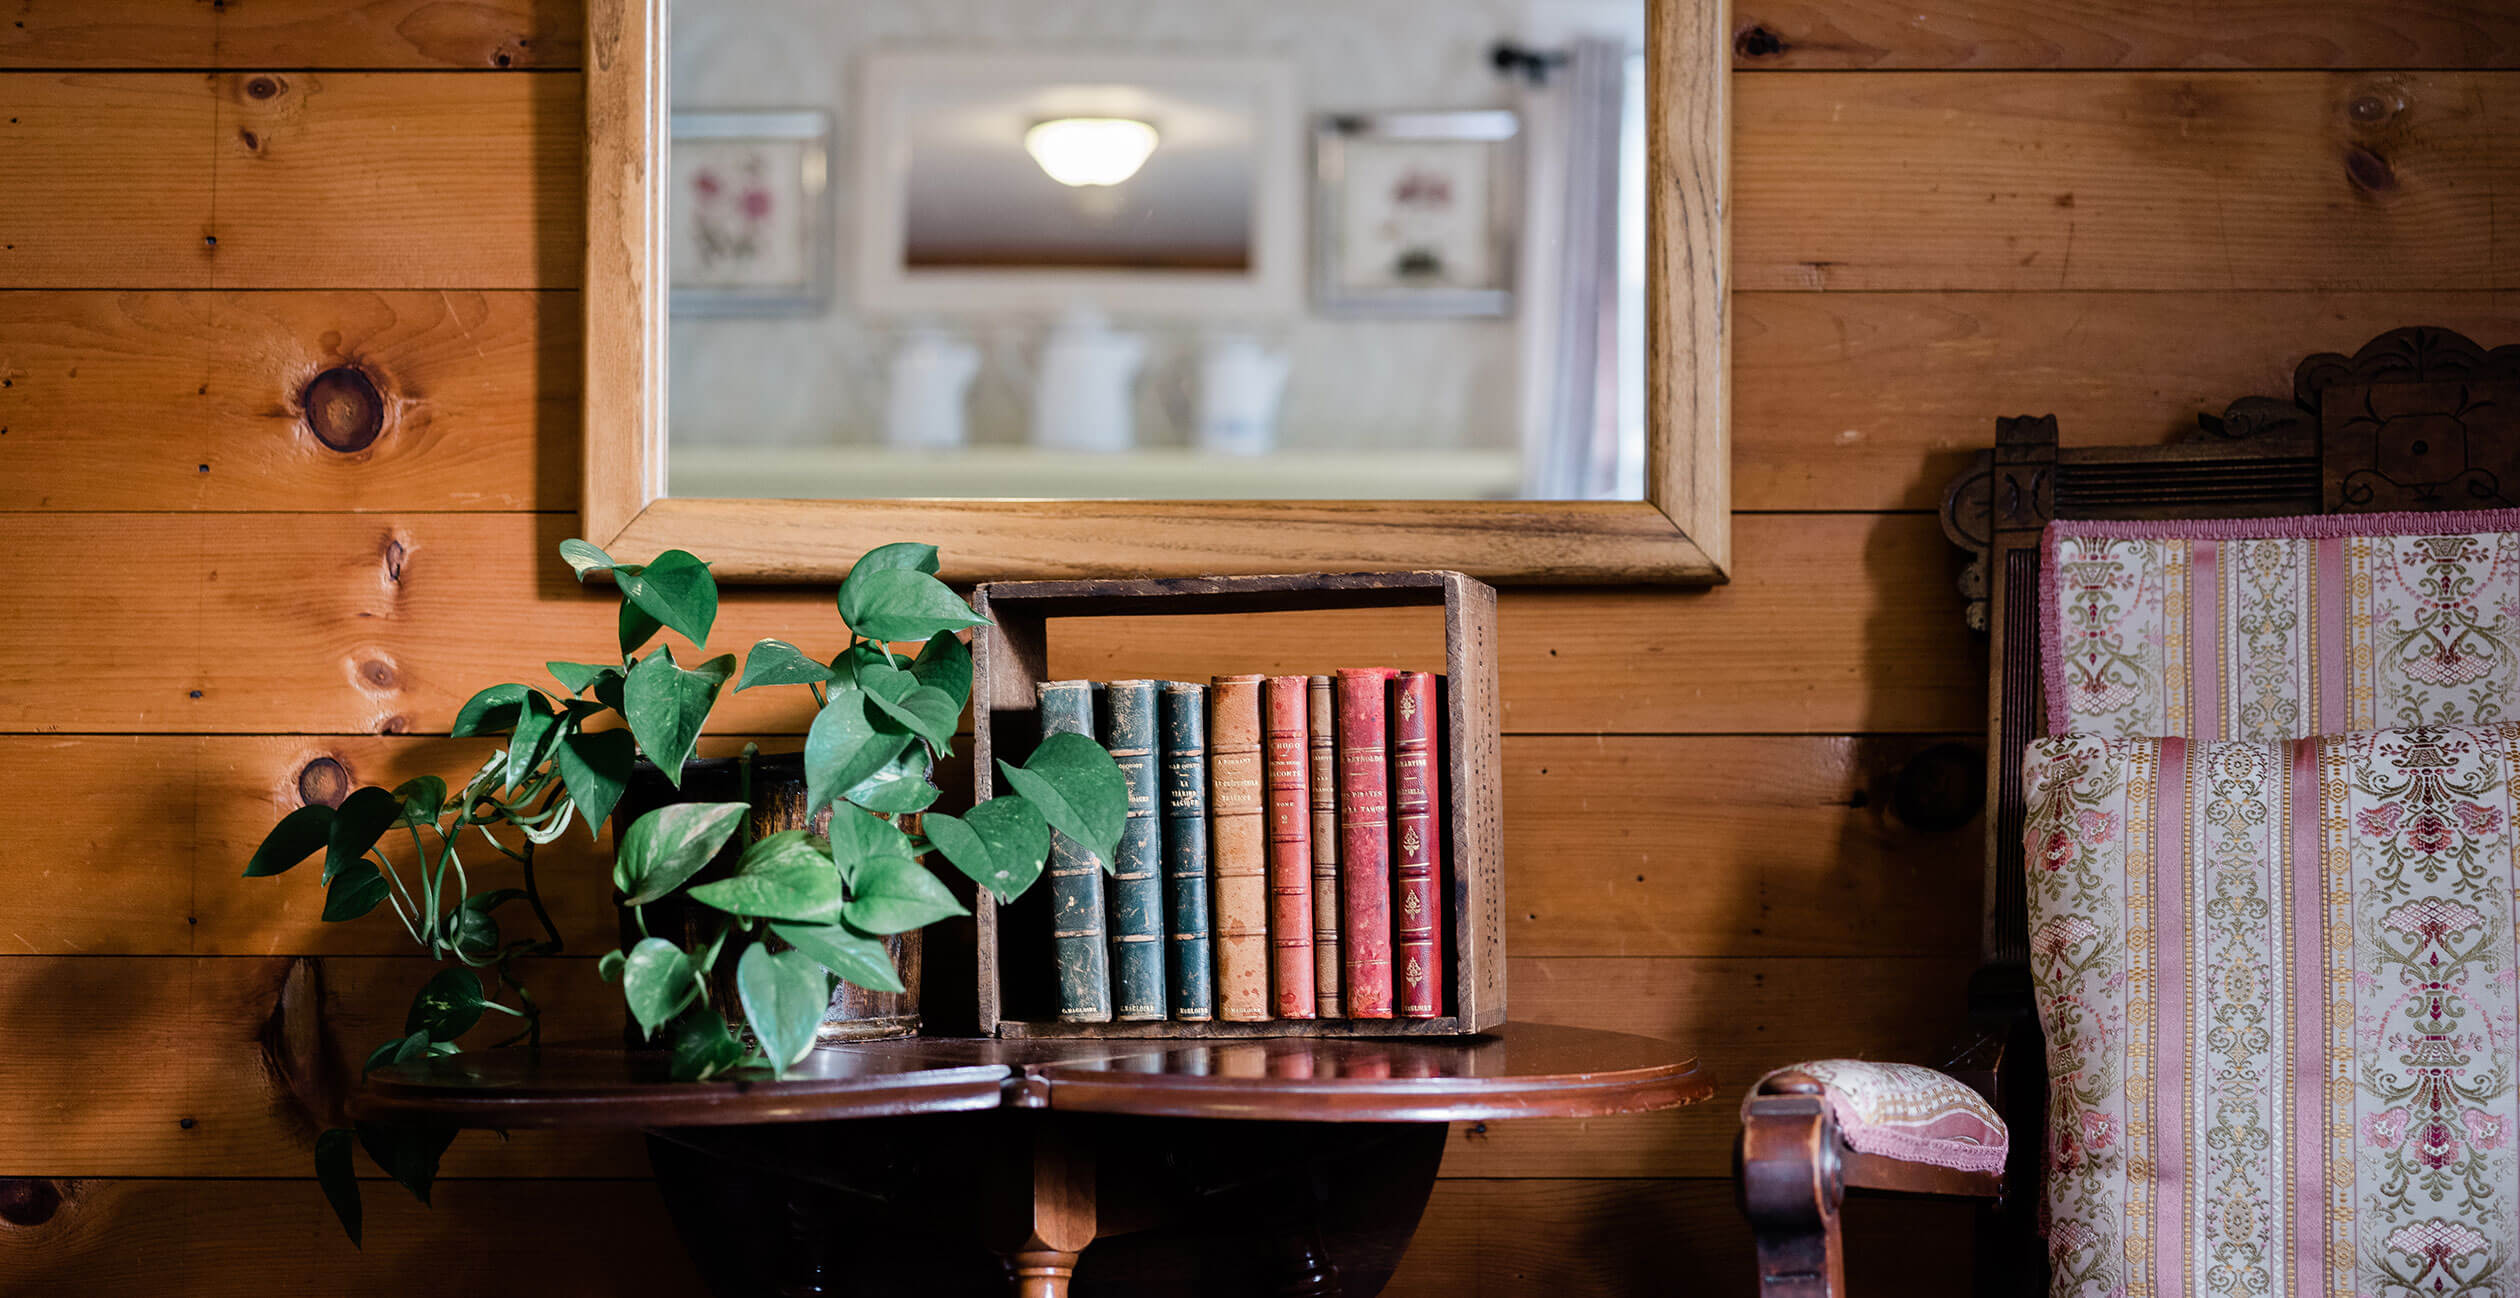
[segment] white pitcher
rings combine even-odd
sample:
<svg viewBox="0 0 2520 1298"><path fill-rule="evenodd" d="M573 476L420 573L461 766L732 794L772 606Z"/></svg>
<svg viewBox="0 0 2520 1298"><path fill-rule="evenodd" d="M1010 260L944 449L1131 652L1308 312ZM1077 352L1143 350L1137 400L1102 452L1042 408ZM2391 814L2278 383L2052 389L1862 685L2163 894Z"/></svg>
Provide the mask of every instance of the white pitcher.
<svg viewBox="0 0 2520 1298"><path fill-rule="evenodd" d="M1290 371L1290 359L1282 352L1271 351L1248 335L1222 335L1210 341L1200 361L1197 417L1194 429L1195 444L1204 451L1239 455L1262 455L1275 448L1280 404Z"/></svg>
<svg viewBox="0 0 2520 1298"><path fill-rule="evenodd" d="M916 327L906 332L892 356L885 414L886 444L897 450L930 451L961 447L967 440L967 394L980 366L980 352L973 343L937 327Z"/></svg>
<svg viewBox="0 0 2520 1298"><path fill-rule="evenodd" d="M1051 330L1040 355L1032 415L1033 444L1046 449L1083 452L1119 452L1133 446L1134 386L1148 351L1144 337L1112 330L1099 311L1079 306L1066 312Z"/></svg>

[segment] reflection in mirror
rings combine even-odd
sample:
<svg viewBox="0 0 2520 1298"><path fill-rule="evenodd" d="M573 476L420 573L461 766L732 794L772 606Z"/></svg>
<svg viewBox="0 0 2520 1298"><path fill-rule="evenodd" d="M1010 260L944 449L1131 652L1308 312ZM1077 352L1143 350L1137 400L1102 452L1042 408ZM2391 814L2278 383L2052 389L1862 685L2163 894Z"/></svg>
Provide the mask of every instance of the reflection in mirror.
<svg viewBox="0 0 2520 1298"><path fill-rule="evenodd" d="M671 29L669 495L752 498L1641 499L1645 464L1643 0L674 0Z"/></svg>

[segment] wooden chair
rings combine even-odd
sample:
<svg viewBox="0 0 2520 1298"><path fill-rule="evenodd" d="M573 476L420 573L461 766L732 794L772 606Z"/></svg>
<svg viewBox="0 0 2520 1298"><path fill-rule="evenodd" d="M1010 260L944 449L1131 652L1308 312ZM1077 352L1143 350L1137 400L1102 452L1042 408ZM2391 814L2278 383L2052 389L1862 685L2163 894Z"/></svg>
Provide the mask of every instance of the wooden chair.
<svg viewBox="0 0 2520 1298"><path fill-rule="evenodd" d="M1971 626L1990 633L1987 842L1981 965L1968 994L1979 1037L1944 1063L1944 1071L1987 1098L2009 1128L2010 1152L2002 1172L1963 1172L1850 1148L1816 1077L1791 1071L1767 1078L1745 1104L1737 1161L1742 1205L1754 1228L1762 1294L1770 1298L1816 1298L1845 1292L1838 1217L1847 1190L1961 1197L1982 1201L1975 1262L1979 1294L2045 1293L2048 1262L2037 1231L2047 1101L2044 1051L2031 989L2024 873L2022 751L2044 729L2038 601L2041 532L2052 519L2203 519L2509 507L2520 494L2520 345L2487 350L2449 329L2413 326L2377 336L2353 355L2318 353L2299 364L2290 398L2243 397L2176 444L2061 448L2054 416L1998 419L1996 443L1948 488L1941 515L1948 536L1976 556L1962 578Z"/></svg>

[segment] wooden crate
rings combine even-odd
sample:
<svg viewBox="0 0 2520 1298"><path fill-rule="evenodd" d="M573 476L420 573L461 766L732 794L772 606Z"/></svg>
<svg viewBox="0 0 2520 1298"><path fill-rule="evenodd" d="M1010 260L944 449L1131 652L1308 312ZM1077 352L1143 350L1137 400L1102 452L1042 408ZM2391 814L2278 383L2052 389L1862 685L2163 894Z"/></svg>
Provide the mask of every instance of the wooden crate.
<svg viewBox="0 0 2520 1298"><path fill-rule="evenodd" d="M1463 1035L1503 1022L1505 965L1501 901L1502 807L1494 589L1459 572L1421 571L1170 579L1003 582L977 586L973 607L995 623L974 634L974 800L994 796L997 758L1020 764L1038 740L1038 690L1047 675L1047 624L1051 619L1108 616L1190 615L1438 606L1444 611L1445 673L1441 746L1446 854L1442 884L1448 1015L1427 1019L1065 1023L1057 1021L1046 882L1004 908L983 891L976 897L977 1023L999 1037L1253 1037L1302 1035L1347 1037ZM1373 663L1320 663L1312 672Z"/></svg>

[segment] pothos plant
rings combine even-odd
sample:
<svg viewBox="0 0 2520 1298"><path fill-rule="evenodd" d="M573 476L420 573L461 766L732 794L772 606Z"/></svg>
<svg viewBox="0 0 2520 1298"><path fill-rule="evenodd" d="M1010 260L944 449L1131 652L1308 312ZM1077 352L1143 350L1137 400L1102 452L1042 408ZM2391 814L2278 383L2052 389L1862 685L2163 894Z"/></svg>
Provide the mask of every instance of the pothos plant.
<svg viewBox="0 0 2520 1298"><path fill-rule="evenodd" d="M289 812L250 858L246 876L278 875L321 853L325 922L352 921L384 908L441 968L415 994L399 1037L377 1044L362 1070L462 1050L457 1042L493 1013L515 1026L494 1048L539 1042L542 1016L519 962L563 952L535 872L535 854L580 821L597 836L621 799L642 754L677 788L724 688L803 687L818 708L802 748L809 822L829 809L828 833L789 830L753 837L746 802L681 802L651 810L618 833L611 882L641 939L594 962L595 973L620 985L630 1017L666 1051L674 1080L782 1073L810 1054L837 978L878 992L903 989L883 938L969 911L923 862L936 854L1003 902L1023 894L1043 872L1053 827L1109 860L1126 818L1126 783L1108 752L1084 735L1049 735L1020 767L998 763L1012 791L956 815L925 812L940 794L929 778L934 761L949 754L973 682L964 632L987 623L939 579L935 546L895 542L861 556L836 593L847 644L827 660L775 638L756 642L740 668L731 654L685 666L656 636L668 628L703 649L718 613L718 589L705 561L678 549L632 565L574 538L558 547L581 581L608 576L619 591L617 662L547 662L556 690L512 682L484 688L458 711L453 735L505 738L459 785L432 774ZM425 1203L453 1129L429 1124L363 1122L318 1136L317 1177L354 1243L362 1232L353 1145ZM718 916L689 947L647 932L646 908L678 895ZM739 1034L713 996L711 974L731 964L745 1031ZM695 876L741 835L732 874L694 885ZM500 912L521 904L531 919L528 935L509 936Z"/></svg>

